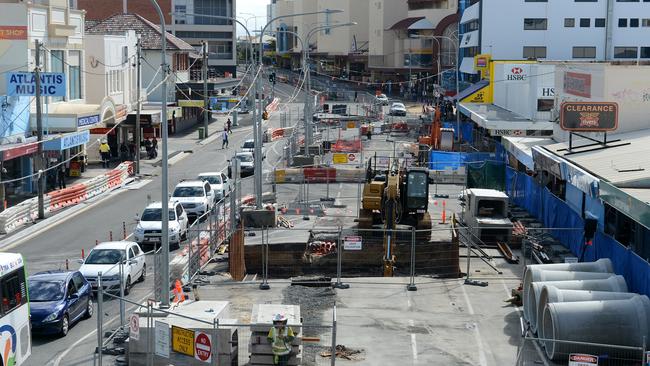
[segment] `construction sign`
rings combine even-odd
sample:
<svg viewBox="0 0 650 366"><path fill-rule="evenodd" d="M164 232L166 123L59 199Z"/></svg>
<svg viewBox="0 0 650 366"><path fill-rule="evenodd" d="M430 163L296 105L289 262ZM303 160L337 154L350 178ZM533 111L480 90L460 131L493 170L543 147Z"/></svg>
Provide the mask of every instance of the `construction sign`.
<svg viewBox="0 0 650 366"><path fill-rule="evenodd" d="M172 351L194 357L195 353L195 347L194 343L195 339L195 331L175 326L172 325Z"/></svg>
<svg viewBox="0 0 650 366"><path fill-rule="evenodd" d="M211 360L212 351L211 336L203 332L196 332L196 337L194 342L195 346L195 358L198 360L209 363Z"/></svg>
<svg viewBox="0 0 650 366"><path fill-rule="evenodd" d="M569 366L591 366L598 365L598 356L589 355L585 354L570 354L569 357Z"/></svg>
<svg viewBox="0 0 650 366"><path fill-rule="evenodd" d="M335 164L347 164L348 162L348 154L346 153L333 153L332 156L332 163Z"/></svg>

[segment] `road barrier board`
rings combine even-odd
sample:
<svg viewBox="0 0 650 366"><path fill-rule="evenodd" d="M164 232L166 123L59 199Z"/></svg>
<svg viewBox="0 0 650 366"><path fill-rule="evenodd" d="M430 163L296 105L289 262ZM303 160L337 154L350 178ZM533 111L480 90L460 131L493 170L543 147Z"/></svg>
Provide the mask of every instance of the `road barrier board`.
<svg viewBox="0 0 650 366"><path fill-rule="evenodd" d="M175 326L172 326L172 351L194 357L195 353L194 341L195 339L195 331Z"/></svg>

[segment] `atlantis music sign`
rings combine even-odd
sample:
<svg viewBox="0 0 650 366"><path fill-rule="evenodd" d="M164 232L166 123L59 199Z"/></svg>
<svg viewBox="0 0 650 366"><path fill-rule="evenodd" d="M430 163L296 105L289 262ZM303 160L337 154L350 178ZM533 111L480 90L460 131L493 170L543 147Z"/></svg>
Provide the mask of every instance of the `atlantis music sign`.
<svg viewBox="0 0 650 366"><path fill-rule="evenodd" d="M560 126L563 130L570 131L597 132L604 132L617 130L618 124L618 104L613 102L565 102L561 104Z"/></svg>

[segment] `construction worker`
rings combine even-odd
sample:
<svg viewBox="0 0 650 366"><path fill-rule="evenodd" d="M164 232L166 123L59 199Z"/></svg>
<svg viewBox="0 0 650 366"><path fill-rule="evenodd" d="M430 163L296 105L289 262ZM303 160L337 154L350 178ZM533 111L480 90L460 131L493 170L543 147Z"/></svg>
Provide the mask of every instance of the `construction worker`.
<svg viewBox="0 0 650 366"><path fill-rule="evenodd" d="M110 154L110 147L108 144L106 139L102 139L99 148L100 153L102 162L102 167L106 168L109 166Z"/></svg>
<svg viewBox="0 0 650 366"><path fill-rule="evenodd" d="M292 328L287 326L287 317L283 314L276 314L273 318L273 326L270 330L267 337L272 347L274 365L287 366L290 358L292 343L295 337Z"/></svg>

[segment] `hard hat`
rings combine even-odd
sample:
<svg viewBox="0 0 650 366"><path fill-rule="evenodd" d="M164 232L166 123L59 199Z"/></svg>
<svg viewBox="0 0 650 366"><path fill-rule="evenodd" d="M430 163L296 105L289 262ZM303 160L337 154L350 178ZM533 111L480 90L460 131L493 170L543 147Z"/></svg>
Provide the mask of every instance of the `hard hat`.
<svg viewBox="0 0 650 366"><path fill-rule="evenodd" d="M102 139L101 142L103 144L107 143L107 140L106 139Z"/></svg>
<svg viewBox="0 0 650 366"><path fill-rule="evenodd" d="M274 323L281 322L287 322L287 319L285 315L283 314L277 313L279 314L274 315L273 320Z"/></svg>

